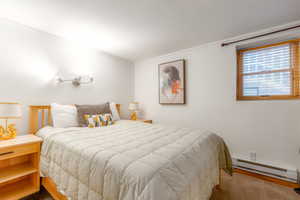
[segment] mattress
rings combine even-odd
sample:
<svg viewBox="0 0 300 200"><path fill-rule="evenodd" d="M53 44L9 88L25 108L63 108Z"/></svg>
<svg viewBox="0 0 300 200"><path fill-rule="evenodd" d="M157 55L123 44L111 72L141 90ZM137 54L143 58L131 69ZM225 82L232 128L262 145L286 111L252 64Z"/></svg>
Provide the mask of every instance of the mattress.
<svg viewBox="0 0 300 200"><path fill-rule="evenodd" d="M61 128L45 127L36 134L43 139L41 154L41 170L42 176L50 177L56 185L58 190L70 200L209 200L213 187L219 183L219 167L231 172L231 159L226 146L222 138L213 133L196 129L169 127L125 120L121 120L111 126L96 128Z"/></svg>

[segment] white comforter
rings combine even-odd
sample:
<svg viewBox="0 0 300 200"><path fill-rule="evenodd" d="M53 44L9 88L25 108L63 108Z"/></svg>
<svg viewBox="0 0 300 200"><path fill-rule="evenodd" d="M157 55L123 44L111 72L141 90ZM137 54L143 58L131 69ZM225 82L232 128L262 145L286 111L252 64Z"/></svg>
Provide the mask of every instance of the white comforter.
<svg viewBox="0 0 300 200"><path fill-rule="evenodd" d="M67 128L61 129L49 127L41 129L37 134L44 139L41 154L41 163L42 175L51 177L56 184L60 192L64 194L71 200L209 200L213 186L218 185L219 167L220 159L223 155L223 140L215 134L184 128L173 128L137 122L122 120L111 126L91 129L87 128Z"/></svg>

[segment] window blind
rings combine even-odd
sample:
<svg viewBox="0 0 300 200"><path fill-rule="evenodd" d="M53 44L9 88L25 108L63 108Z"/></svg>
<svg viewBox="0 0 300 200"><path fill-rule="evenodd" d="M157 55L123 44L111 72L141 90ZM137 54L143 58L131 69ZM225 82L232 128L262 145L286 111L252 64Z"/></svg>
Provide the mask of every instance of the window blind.
<svg viewBox="0 0 300 200"><path fill-rule="evenodd" d="M299 75L298 77L299 69L299 41L295 42L286 42L282 44L274 45L254 49L246 50L239 52L240 61L239 66L239 77L238 91L242 94L238 94L238 97L256 97L293 96L297 96L299 88Z"/></svg>
<svg viewBox="0 0 300 200"><path fill-rule="evenodd" d="M279 46L253 51L245 52L243 56L243 80L244 84L243 91L244 96L251 96L274 95L286 95L290 94L291 88L291 74L289 70L291 67L290 44Z"/></svg>

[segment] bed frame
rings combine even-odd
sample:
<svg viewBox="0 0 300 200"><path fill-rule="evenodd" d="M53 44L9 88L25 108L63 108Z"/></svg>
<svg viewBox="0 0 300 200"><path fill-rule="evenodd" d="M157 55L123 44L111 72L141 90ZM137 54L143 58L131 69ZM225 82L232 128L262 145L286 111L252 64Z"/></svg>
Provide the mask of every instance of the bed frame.
<svg viewBox="0 0 300 200"><path fill-rule="evenodd" d="M36 134L39 129L44 127L48 125L52 125L51 109L51 105L33 105L29 107L30 111L29 122L29 133L32 134ZM56 184L54 182L50 177L42 177L42 178L41 182L43 187L49 192L54 200L68 200L66 196L65 196L57 190ZM221 171L220 169L219 181L219 185L216 186L216 189L221 189ZM117 109L120 115L120 110L121 106L120 104L116 104Z"/></svg>

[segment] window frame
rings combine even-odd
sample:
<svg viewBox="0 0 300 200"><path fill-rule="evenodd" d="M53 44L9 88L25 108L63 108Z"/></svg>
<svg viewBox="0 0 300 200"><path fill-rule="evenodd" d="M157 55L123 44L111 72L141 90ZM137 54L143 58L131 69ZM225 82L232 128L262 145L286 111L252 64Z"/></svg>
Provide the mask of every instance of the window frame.
<svg viewBox="0 0 300 200"><path fill-rule="evenodd" d="M296 39L294 40L290 40L282 42L266 45L260 46L253 48L249 48L245 49L237 50L237 84L236 99L239 100L279 100L296 99L300 99L300 91L299 87L300 80L299 76L300 54L300 39ZM253 72L253 74L264 74L285 71L290 71L291 73L291 93L288 95L278 95L256 96L244 96L243 93L243 53L249 51L251 51L277 46L287 45L285 44L289 44L291 48L290 58L291 60L291 67L288 69L273 70L260 72Z"/></svg>

